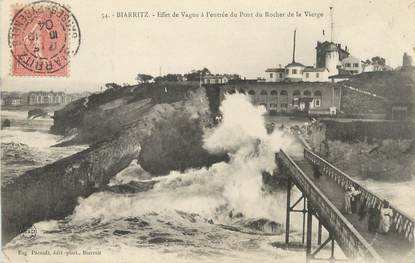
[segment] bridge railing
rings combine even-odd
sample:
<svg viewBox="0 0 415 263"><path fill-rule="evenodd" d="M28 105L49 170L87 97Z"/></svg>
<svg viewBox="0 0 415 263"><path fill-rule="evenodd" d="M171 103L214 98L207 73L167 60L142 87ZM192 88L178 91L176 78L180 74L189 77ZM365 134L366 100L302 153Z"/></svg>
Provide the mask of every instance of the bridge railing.
<svg viewBox="0 0 415 263"><path fill-rule="evenodd" d="M304 173L298 165L282 150L280 150L278 157L284 166L288 168L289 172L295 183L312 204L319 218L324 224L347 256L354 258L360 258L376 262L383 262L383 261L373 248L368 243L345 217L341 213L315 185Z"/></svg>
<svg viewBox="0 0 415 263"><path fill-rule="evenodd" d="M345 190L351 185L362 193L361 199L365 204L367 208L376 208L380 209L384 200L376 195L372 192L360 185L353 179L348 175L330 163L309 150L304 148L304 157L312 163L316 165L320 168L323 173L330 177L336 182ZM393 212L393 214L391 226L391 230L404 238L413 245L414 242L414 234L415 220L408 216L398 209L396 207L390 206Z"/></svg>

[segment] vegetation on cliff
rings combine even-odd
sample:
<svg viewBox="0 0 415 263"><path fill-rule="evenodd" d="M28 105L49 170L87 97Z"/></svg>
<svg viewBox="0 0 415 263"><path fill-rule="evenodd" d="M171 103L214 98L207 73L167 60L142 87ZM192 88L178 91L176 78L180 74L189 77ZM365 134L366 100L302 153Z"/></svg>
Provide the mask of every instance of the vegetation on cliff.
<svg viewBox="0 0 415 263"><path fill-rule="evenodd" d="M394 134L386 138L382 136L375 137L363 136L367 138L359 136L363 132L353 132L361 126L348 123L350 129L346 129L342 126L327 125L322 123L316 122L308 129L309 133L308 139L314 151L340 169L352 176L362 179L370 179L390 181L397 180L408 180L414 178L415 174L415 142L410 135L406 139L400 138L395 138ZM336 138L331 136L337 132L341 135ZM378 127L372 125L372 129L378 129Z"/></svg>
<svg viewBox="0 0 415 263"><path fill-rule="evenodd" d="M392 140L379 140L372 144L362 142L354 143L348 143L337 141L328 141L328 151L327 160L350 175L362 179L369 179L389 181L396 181L409 180L415 177L415 145L413 140Z"/></svg>
<svg viewBox="0 0 415 263"><path fill-rule="evenodd" d="M415 70L402 70L400 71L392 71L368 72L356 75L349 80L338 84L343 86L342 93L341 109L346 115L357 116L364 114L386 114L387 118L391 111L390 108L393 105L410 105L414 103L415 99ZM408 113L413 114L415 109L413 107L408 109Z"/></svg>

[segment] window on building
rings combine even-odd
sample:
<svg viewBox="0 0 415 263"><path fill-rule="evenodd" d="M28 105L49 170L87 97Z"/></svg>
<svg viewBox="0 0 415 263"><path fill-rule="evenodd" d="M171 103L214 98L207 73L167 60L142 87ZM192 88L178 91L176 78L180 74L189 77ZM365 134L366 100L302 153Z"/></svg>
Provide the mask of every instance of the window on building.
<svg viewBox="0 0 415 263"><path fill-rule="evenodd" d="M270 109L277 109L277 104L275 103L271 103L270 105Z"/></svg>
<svg viewBox="0 0 415 263"><path fill-rule="evenodd" d="M321 105L321 99L317 99L319 98L315 99L314 98L314 103L315 107L320 107Z"/></svg>
<svg viewBox="0 0 415 263"><path fill-rule="evenodd" d="M279 93L275 90L272 90L270 93L270 95L277 96L278 94Z"/></svg>
<svg viewBox="0 0 415 263"><path fill-rule="evenodd" d="M249 90L248 94L251 95L255 95L255 91L253 90Z"/></svg>
<svg viewBox="0 0 415 263"><path fill-rule="evenodd" d="M307 90L306 89L303 93L304 96L311 96L311 92Z"/></svg>
<svg viewBox="0 0 415 263"><path fill-rule="evenodd" d="M299 107L300 101L300 99L298 98L293 98L292 105L295 107Z"/></svg>
<svg viewBox="0 0 415 263"><path fill-rule="evenodd" d="M282 90L280 93L280 95L284 95L287 96L288 94L286 90Z"/></svg>
<svg viewBox="0 0 415 263"><path fill-rule="evenodd" d="M351 64L349 63L345 63L346 68L347 67L351 67Z"/></svg>
<svg viewBox="0 0 415 263"><path fill-rule="evenodd" d="M299 90L295 90L293 93L293 96L300 96L301 94Z"/></svg>
<svg viewBox="0 0 415 263"><path fill-rule="evenodd" d="M282 103L281 106L281 108L287 108L288 106L288 104L286 103Z"/></svg>
<svg viewBox="0 0 415 263"><path fill-rule="evenodd" d="M292 69L292 74L297 74L297 69Z"/></svg>
<svg viewBox="0 0 415 263"><path fill-rule="evenodd" d="M279 78L283 79L281 78L283 78L283 74L281 73L279 73Z"/></svg>
<svg viewBox="0 0 415 263"><path fill-rule="evenodd" d="M270 73L270 78L273 78L273 73Z"/></svg>
<svg viewBox="0 0 415 263"><path fill-rule="evenodd" d="M267 95L268 94L266 90L261 90L260 95Z"/></svg>
<svg viewBox="0 0 415 263"><path fill-rule="evenodd" d="M309 73L307 73L305 74L306 78L309 78Z"/></svg>
<svg viewBox="0 0 415 263"><path fill-rule="evenodd" d="M407 107L397 106L393 106L392 109L392 119L395 120L407 120L408 114L408 109Z"/></svg>
<svg viewBox="0 0 415 263"><path fill-rule="evenodd" d="M359 67L359 64L358 63L354 63L353 66L354 67Z"/></svg>
<svg viewBox="0 0 415 263"><path fill-rule="evenodd" d="M289 69L286 69L285 72L287 74L289 74Z"/></svg>
<svg viewBox="0 0 415 263"><path fill-rule="evenodd" d="M319 73L316 73L316 78L319 78Z"/></svg>

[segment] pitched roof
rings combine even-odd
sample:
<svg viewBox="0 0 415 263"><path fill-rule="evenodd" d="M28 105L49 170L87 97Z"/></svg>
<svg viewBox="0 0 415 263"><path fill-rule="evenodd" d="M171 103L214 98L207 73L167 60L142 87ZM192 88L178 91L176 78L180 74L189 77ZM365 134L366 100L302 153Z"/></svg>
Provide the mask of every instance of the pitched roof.
<svg viewBox="0 0 415 263"><path fill-rule="evenodd" d="M266 72L285 72L285 69L283 68L269 68L264 71Z"/></svg>
<svg viewBox="0 0 415 263"><path fill-rule="evenodd" d="M290 64L286 65L286 69L288 67L307 67L302 64L297 62L291 62L293 63L288 63Z"/></svg>
<svg viewBox="0 0 415 263"><path fill-rule="evenodd" d="M324 67L320 68L306 67L303 72L323 72L328 70Z"/></svg>
<svg viewBox="0 0 415 263"><path fill-rule="evenodd" d="M354 63L358 63L362 61L356 57L352 56L349 56L345 58L341 61L344 63L345 62Z"/></svg>

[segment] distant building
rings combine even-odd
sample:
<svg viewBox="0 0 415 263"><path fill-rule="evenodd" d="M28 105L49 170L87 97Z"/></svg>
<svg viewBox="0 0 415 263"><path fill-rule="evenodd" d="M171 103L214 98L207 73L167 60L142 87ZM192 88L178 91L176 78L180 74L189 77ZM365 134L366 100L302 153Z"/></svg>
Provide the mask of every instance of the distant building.
<svg viewBox="0 0 415 263"><path fill-rule="evenodd" d="M316 48L316 67L319 68L326 67L329 71L331 76L338 74L337 70L337 66L341 65L340 61L346 58L350 55L346 47L344 50L341 45L337 43L326 41L322 42L318 41Z"/></svg>
<svg viewBox="0 0 415 263"><path fill-rule="evenodd" d="M208 75L203 77L203 83L206 84L225 84L229 82L229 80L227 76L223 75Z"/></svg>
<svg viewBox="0 0 415 263"><path fill-rule="evenodd" d="M11 96L6 96L3 98L2 99L2 105L9 106L15 106L22 105L22 98L20 96L10 95Z"/></svg>
<svg viewBox="0 0 415 263"><path fill-rule="evenodd" d="M217 74L215 75L211 74L203 77L203 83L206 84L226 84L230 81L232 80L236 80L240 79L240 77L239 75L231 74Z"/></svg>
<svg viewBox="0 0 415 263"><path fill-rule="evenodd" d="M50 91L52 92L37 91L39 92L30 92L28 95L28 104L31 105L44 105L61 104L65 104L70 102L74 99L69 95L62 92L56 92Z"/></svg>
<svg viewBox="0 0 415 263"><path fill-rule="evenodd" d="M278 68L270 68L265 71L266 73L265 81L268 82L279 82L284 80L285 78L285 69L280 67Z"/></svg>
<svg viewBox="0 0 415 263"><path fill-rule="evenodd" d="M303 77L303 71L306 66L293 60L293 62L285 66L285 80L289 82L295 82L302 81Z"/></svg>
<svg viewBox="0 0 415 263"><path fill-rule="evenodd" d="M293 51L293 57L292 62L286 65L284 69L280 67L278 68L270 68L265 71L266 78L266 82L298 82L302 81L307 82L329 82L331 76L335 76L339 74L339 69L350 70L353 74L357 74L361 73L363 67L361 61L354 57L350 57L347 48L343 49L340 44L326 41L324 42L317 42L316 51L316 63L314 67L304 65L295 61L295 40L296 32L294 32Z"/></svg>
<svg viewBox="0 0 415 263"><path fill-rule="evenodd" d="M329 81L329 72L326 67L320 68L306 67L303 71L303 78L302 80L306 82L325 82Z"/></svg>
<svg viewBox="0 0 415 263"><path fill-rule="evenodd" d="M340 107L341 93L341 86L332 84L328 82L324 83L311 82L307 83L297 82L265 82L261 83L241 82L232 84L224 85L220 87L220 98L222 101L226 93L233 93L237 92L247 94L253 103L257 105L263 105L267 111L277 113L293 113L291 112L301 111L313 114L326 115L330 115L330 108L339 109Z"/></svg>
<svg viewBox="0 0 415 263"><path fill-rule="evenodd" d="M349 71L352 74L359 74L363 72L363 64L361 60L353 56L349 56L341 61L342 65L342 69Z"/></svg>

